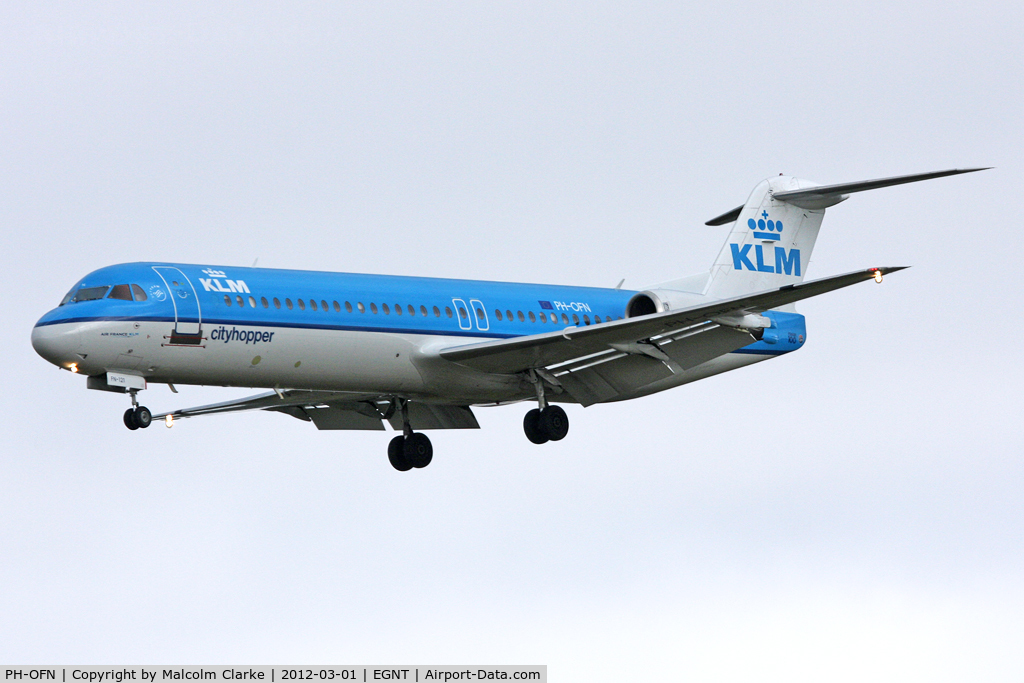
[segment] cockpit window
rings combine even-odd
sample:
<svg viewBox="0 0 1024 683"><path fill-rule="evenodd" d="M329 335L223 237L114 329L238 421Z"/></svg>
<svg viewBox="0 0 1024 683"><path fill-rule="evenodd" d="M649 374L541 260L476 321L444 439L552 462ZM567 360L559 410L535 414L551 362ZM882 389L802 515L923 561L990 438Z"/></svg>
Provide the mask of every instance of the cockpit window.
<svg viewBox="0 0 1024 683"><path fill-rule="evenodd" d="M119 284L112 287L108 285L100 286L83 286L74 288L67 293L59 305L61 306L84 301L96 300L106 298L129 301L146 301L148 297L142 287L136 284Z"/></svg>
<svg viewBox="0 0 1024 683"><path fill-rule="evenodd" d="M85 301L101 299L105 296L110 288L109 284L104 286L90 287L80 287L68 303L73 303Z"/></svg>
<svg viewBox="0 0 1024 683"><path fill-rule="evenodd" d="M114 285L107 298L131 301L132 299L131 291L129 285L125 284Z"/></svg>

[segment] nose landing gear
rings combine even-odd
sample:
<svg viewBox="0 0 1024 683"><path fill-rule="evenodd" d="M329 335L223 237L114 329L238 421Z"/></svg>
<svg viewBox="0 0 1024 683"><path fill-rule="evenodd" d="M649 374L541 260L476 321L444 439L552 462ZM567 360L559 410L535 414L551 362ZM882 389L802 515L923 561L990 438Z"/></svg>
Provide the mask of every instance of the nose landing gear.
<svg viewBox="0 0 1024 683"><path fill-rule="evenodd" d="M403 399L398 399L403 421L403 434L393 438L388 447L388 458L393 467L399 471L407 471L413 468L423 468L430 464L433 454L432 445L429 439L425 434L413 432L409 422L407 401Z"/></svg>
<svg viewBox="0 0 1024 683"><path fill-rule="evenodd" d="M133 408L126 410L123 417L124 424L130 430L136 430L140 428L148 428L152 422L152 415L150 410L144 406L139 406L137 399L137 390L133 388L130 392Z"/></svg>

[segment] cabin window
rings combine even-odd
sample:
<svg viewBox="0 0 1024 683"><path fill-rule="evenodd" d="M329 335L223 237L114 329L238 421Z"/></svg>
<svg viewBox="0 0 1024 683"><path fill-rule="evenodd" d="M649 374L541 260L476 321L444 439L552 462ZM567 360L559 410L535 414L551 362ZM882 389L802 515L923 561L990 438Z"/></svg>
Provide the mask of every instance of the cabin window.
<svg viewBox="0 0 1024 683"><path fill-rule="evenodd" d="M410 316L414 316L416 311L415 312L415 307L412 305L407 305L407 310Z"/></svg>
<svg viewBox="0 0 1024 683"><path fill-rule="evenodd" d="M499 309L495 309L495 316L498 321L502 321L503 320L502 313Z"/></svg>
<svg viewBox="0 0 1024 683"><path fill-rule="evenodd" d="M136 284L132 284L131 287L134 297L135 301L146 301L148 298L144 290L140 286Z"/></svg>
<svg viewBox="0 0 1024 683"><path fill-rule="evenodd" d="M437 306L433 306L433 312L435 316L436 317L440 318L440 311L438 307Z"/></svg>
<svg viewBox="0 0 1024 683"><path fill-rule="evenodd" d="M327 302L325 300L321 300L321 310L325 312L328 312L329 310Z"/></svg>
<svg viewBox="0 0 1024 683"><path fill-rule="evenodd" d="M572 318L573 322L575 325L579 325L580 321L578 316L577 314L573 314Z"/></svg>
<svg viewBox="0 0 1024 683"><path fill-rule="evenodd" d="M339 303L337 301L333 301L332 303L335 312L339 312L341 311L341 307Z"/></svg>
<svg viewBox="0 0 1024 683"><path fill-rule="evenodd" d="M276 296L273 300L274 305L276 309L280 309L281 307L281 303L280 301Z"/></svg>
<svg viewBox="0 0 1024 683"><path fill-rule="evenodd" d="M371 303L370 305L370 309L373 314L377 314L379 312L375 303Z"/></svg>
<svg viewBox="0 0 1024 683"><path fill-rule="evenodd" d="M251 295L248 299L249 303L252 308L256 308L256 301L254 297Z"/></svg>
<svg viewBox="0 0 1024 683"><path fill-rule="evenodd" d="M590 325L590 321L589 316L585 315L584 314L583 319L585 325Z"/></svg>
<svg viewBox="0 0 1024 683"><path fill-rule="evenodd" d="M448 306L446 306L445 309L446 314L448 318L452 318L453 317L453 313L452 309Z"/></svg>
<svg viewBox="0 0 1024 683"><path fill-rule="evenodd" d="M312 298L309 302L310 306L311 311L317 311L318 309L317 302L314 300Z"/></svg>
<svg viewBox="0 0 1024 683"><path fill-rule="evenodd" d="M245 304L243 299L240 295L236 295L236 301L239 307L245 308L244 307Z"/></svg>
<svg viewBox="0 0 1024 683"><path fill-rule="evenodd" d="M402 315L403 313L403 309L401 305L396 303L395 307L395 311L397 315Z"/></svg>
<svg viewBox="0 0 1024 683"><path fill-rule="evenodd" d="M468 320L468 314L464 307L459 306L458 309L460 317L464 320Z"/></svg>
<svg viewBox="0 0 1024 683"><path fill-rule="evenodd" d="M224 295L224 301L227 306L231 306L232 305L232 301L230 296L228 295Z"/></svg>
<svg viewBox="0 0 1024 683"><path fill-rule="evenodd" d="M305 305L305 301L301 299L298 299L297 302L299 309L304 311L306 307Z"/></svg>
<svg viewBox="0 0 1024 683"><path fill-rule="evenodd" d="M536 318L534 312L530 311L528 314L529 319L531 323L536 322Z"/></svg>
<svg viewBox="0 0 1024 683"><path fill-rule="evenodd" d="M348 313L352 313L353 312L353 308L352 304L348 301L346 301L345 304L345 308Z"/></svg>
<svg viewBox="0 0 1024 683"><path fill-rule="evenodd" d="M382 309L385 315L390 314L390 309L388 305L389 304L384 303L383 305L382 303Z"/></svg>
<svg viewBox="0 0 1024 683"><path fill-rule="evenodd" d="M261 301L260 299L262 305L265 309L269 308L269 303L266 297L261 297Z"/></svg>
<svg viewBox="0 0 1024 683"><path fill-rule="evenodd" d="M423 317L427 317L428 313L426 306L422 305L420 307L420 312Z"/></svg>
<svg viewBox="0 0 1024 683"><path fill-rule="evenodd" d="M365 313L365 307L363 303L358 301L357 305L358 307L358 311L361 313Z"/></svg>
<svg viewBox="0 0 1024 683"><path fill-rule="evenodd" d="M594 322L597 323L602 323L601 318L599 315L595 315Z"/></svg>
<svg viewBox="0 0 1024 683"><path fill-rule="evenodd" d="M513 321L513 314L510 310L506 310L506 316L509 321Z"/></svg>
<svg viewBox="0 0 1024 683"><path fill-rule="evenodd" d="M294 309L293 308L293 304L290 298L286 298L285 301L286 307L290 310Z"/></svg>
<svg viewBox="0 0 1024 683"><path fill-rule="evenodd" d="M522 311L517 311L517 315L518 319L521 323L525 321L525 317Z"/></svg>
<svg viewBox="0 0 1024 683"><path fill-rule="evenodd" d="M476 307L475 310L477 318L478 321L483 320L485 319L485 315L483 310L480 307Z"/></svg>
<svg viewBox="0 0 1024 683"><path fill-rule="evenodd" d="M568 325L569 323L569 319L567 315L568 314L562 313L561 317L563 324Z"/></svg>

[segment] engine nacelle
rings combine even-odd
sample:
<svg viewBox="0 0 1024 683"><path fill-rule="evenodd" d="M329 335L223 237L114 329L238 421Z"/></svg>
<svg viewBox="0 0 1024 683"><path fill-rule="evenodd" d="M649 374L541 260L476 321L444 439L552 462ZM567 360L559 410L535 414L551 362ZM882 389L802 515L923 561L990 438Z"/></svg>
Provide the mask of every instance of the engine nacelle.
<svg viewBox="0 0 1024 683"><path fill-rule="evenodd" d="M672 310L676 310L706 303L707 299L703 296L692 292L664 289L653 289L639 292L630 299L626 306L625 317L629 318Z"/></svg>

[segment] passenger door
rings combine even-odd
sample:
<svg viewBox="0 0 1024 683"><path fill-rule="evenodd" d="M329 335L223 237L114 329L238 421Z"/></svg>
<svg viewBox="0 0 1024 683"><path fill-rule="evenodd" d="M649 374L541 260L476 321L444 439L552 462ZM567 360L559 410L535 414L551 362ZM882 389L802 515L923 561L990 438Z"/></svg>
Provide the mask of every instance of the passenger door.
<svg viewBox="0 0 1024 683"><path fill-rule="evenodd" d="M196 290L185 274L178 268L166 266L153 266L153 270L158 274L165 284L174 308L175 316L175 322L171 338L171 344L192 343L197 343L201 335L201 310Z"/></svg>

